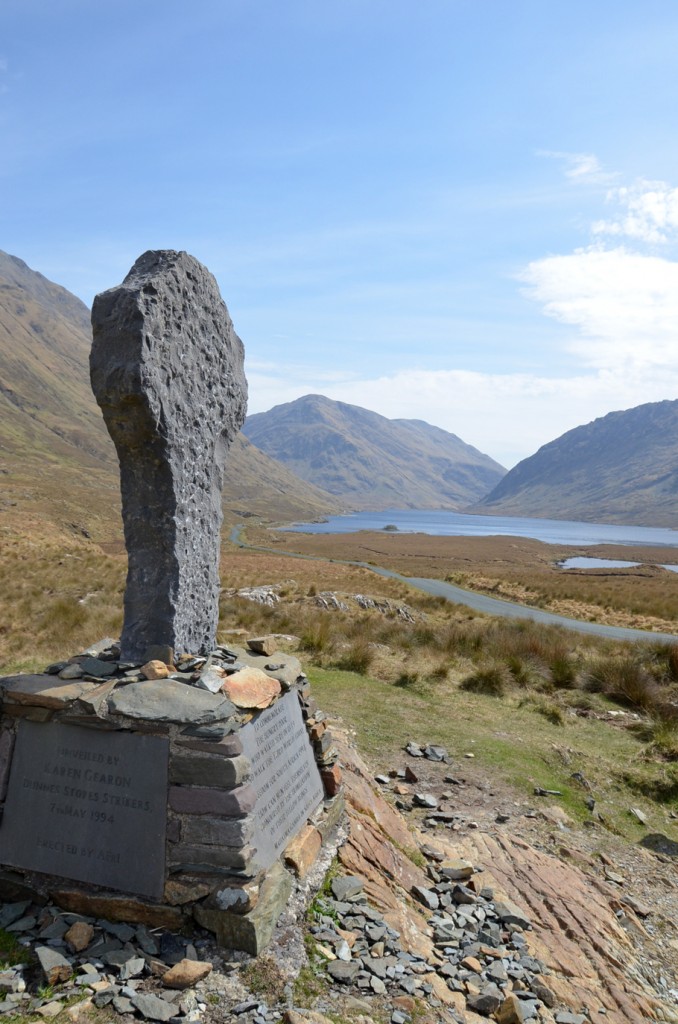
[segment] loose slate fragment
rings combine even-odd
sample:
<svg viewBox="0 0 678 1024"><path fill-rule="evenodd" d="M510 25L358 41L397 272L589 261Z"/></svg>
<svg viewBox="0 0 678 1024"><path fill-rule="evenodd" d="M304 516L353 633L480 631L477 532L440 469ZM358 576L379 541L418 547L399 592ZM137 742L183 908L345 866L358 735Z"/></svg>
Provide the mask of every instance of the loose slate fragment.
<svg viewBox="0 0 678 1024"><path fill-rule="evenodd" d="M123 514L128 563L121 659L140 662L150 645L165 644L178 652L205 653L214 648L218 613L219 579L219 538L222 519L221 492L226 451L246 417L246 383L243 370L243 350L213 276L188 253L168 250L146 252L136 262L122 284L95 297L92 313L93 339L90 362L92 386L120 459Z"/></svg>

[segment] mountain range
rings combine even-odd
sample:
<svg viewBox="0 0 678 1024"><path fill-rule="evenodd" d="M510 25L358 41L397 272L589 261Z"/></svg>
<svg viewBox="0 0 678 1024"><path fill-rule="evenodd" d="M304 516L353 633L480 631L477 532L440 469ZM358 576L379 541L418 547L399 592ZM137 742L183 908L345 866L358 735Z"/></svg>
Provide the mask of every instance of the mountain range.
<svg viewBox="0 0 678 1024"><path fill-rule="evenodd" d="M569 431L546 445L511 469L489 494L470 510L478 513L526 516L672 527L678 525L678 400L666 400L612 413Z"/></svg>
<svg viewBox="0 0 678 1024"><path fill-rule="evenodd" d="M362 408L316 395L307 396L248 417L242 430L257 447L305 480L313 482L337 497L342 504L354 509L421 508L443 508L458 510L484 496L504 476L506 469L453 434L418 420L390 419Z"/></svg>
<svg viewBox="0 0 678 1024"><path fill-rule="evenodd" d="M356 406L313 394L249 417L229 453L223 498L227 522L252 513L266 520L310 519L347 509L444 508L482 513L674 526L678 518L678 401L651 403L611 414L563 434L508 471L455 435L418 420L390 419ZM0 534L48 523L60 530L84 532L99 540L121 537L117 458L90 388L88 364L91 341L89 309L71 293L29 268L22 260L0 251Z"/></svg>

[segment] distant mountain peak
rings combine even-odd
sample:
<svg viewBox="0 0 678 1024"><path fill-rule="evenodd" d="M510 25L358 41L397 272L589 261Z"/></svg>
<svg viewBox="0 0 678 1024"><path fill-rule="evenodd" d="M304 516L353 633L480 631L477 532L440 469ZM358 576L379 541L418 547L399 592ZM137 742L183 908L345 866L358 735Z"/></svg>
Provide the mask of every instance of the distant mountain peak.
<svg viewBox="0 0 678 1024"><path fill-rule="evenodd" d="M389 419L373 411L312 393L247 418L243 431L258 447L308 481L335 495L353 508L419 507L459 509L478 499L496 484L505 472L503 467L456 436L421 420Z"/></svg>

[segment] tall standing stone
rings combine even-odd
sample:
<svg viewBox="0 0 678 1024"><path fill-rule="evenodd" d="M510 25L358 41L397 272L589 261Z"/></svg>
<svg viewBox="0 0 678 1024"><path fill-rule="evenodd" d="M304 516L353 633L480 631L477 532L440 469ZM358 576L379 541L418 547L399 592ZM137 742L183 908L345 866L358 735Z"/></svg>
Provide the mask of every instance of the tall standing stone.
<svg viewBox="0 0 678 1024"><path fill-rule="evenodd" d="M247 387L243 369L244 352L212 274L187 252L148 251L137 260L122 284L96 296L92 311L93 343L90 362L92 387L119 455L124 528L128 559L124 623L121 643L123 660L140 660L150 645L168 645L176 650L203 653L214 646L218 618L220 529L222 521L221 493L226 452L245 418Z"/></svg>

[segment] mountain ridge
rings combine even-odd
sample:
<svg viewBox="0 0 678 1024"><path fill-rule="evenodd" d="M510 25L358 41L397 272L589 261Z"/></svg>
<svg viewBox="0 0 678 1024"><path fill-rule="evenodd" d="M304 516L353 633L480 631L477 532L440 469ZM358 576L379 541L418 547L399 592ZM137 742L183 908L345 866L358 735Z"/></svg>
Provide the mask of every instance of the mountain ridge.
<svg viewBox="0 0 678 1024"><path fill-rule="evenodd" d="M664 400L610 413L571 430L543 446L534 454L513 467L491 492L468 510L476 513L514 515L659 526L678 526L678 400Z"/></svg>
<svg viewBox="0 0 678 1024"><path fill-rule="evenodd" d="M420 420L390 419L358 406L312 394L247 417L243 431L257 446L303 479L315 483L355 509L381 509L391 507L445 508L458 509L487 493L505 472L503 467L455 435Z"/></svg>

